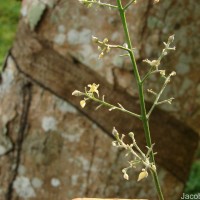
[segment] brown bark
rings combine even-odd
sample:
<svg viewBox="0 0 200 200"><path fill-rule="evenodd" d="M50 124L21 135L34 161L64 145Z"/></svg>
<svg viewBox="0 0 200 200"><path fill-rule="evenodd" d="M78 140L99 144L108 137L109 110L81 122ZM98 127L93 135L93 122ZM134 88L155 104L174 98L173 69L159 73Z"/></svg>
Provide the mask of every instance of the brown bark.
<svg viewBox="0 0 200 200"><path fill-rule="evenodd" d="M115 125L119 131L126 134L134 129L139 146L145 146L145 141L141 123L137 120L115 111L110 112L104 108L94 112L96 104L91 103L81 110L79 104L80 99L74 98L71 94L74 89L83 90L86 85L94 82L100 84L100 93L106 95L106 100L115 104L119 102L126 108L138 113L140 108L137 96L130 95L120 84L117 73L121 74L125 70L125 74L129 74L129 70L115 68L113 70L116 76L118 85L110 83L95 70L82 63L78 58L75 50L68 50L69 45L58 47L52 42L54 27L49 20L50 15L55 15L56 10L62 5L62 1L46 12L36 30L32 32L24 19L20 21L16 38L3 73L0 94L1 99L0 112L1 117L0 126L4 143L5 150L0 159L2 191L0 195L1 199L55 199L61 200L80 196L99 197L106 197L110 196L128 198L156 198L152 183L149 178L146 182L135 183L138 172L130 172L133 180L125 183L121 175L121 168L127 165L124 161L123 152L111 148L112 137L110 132ZM161 181L167 199L178 199L188 175L194 153L197 147L198 137L195 131L163 110L156 109L151 119L152 140L156 143L155 150L159 152L156 158L159 166ZM150 15L151 8L147 7L145 19ZM145 33L145 21L141 32ZM71 11L63 15L67 18ZM151 102L147 102L147 108L151 106ZM75 7L73 13L81 8ZM70 5L76 5L73 0ZM64 25L67 30L68 25Z"/></svg>

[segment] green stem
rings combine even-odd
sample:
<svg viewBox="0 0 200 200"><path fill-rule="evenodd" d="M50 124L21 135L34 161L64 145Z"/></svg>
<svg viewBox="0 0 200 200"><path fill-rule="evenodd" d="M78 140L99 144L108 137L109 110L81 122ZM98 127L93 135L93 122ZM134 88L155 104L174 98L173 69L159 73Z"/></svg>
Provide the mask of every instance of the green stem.
<svg viewBox="0 0 200 200"><path fill-rule="evenodd" d="M140 76L138 70L133 51L132 51L130 52L129 52L131 60L133 66L134 76L135 76L138 88L139 94L140 103L141 113L142 120L145 134L146 142L148 146L148 147L152 147L151 138L149 126L149 122L146 115L146 110L144 98L143 87ZM128 45L128 48L132 50L132 46L128 29L126 20L125 11L123 7L122 6L121 0L117 0L118 7L121 19L122 22L125 35L125 38ZM160 200L164 200L164 198L161 189L157 173L156 171L152 173L158 195ZM152 161L155 165L155 161L153 151L150 154L151 163Z"/></svg>
<svg viewBox="0 0 200 200"><path fill-rule="evenodd" d="M123 112L133 116L141 120L141 116L137 114L125 109L126 108L120 108L122 107L115 106L111 104L109 104L109 103L96 98L93 96L89 95L86 93L85 92L86 98L87 96L90 100L91 99L96 102L103 106L108 107L112 109L113 107L113 110L119 110Z"/></svg>
<svg viewBox="0 0 200 200"><path fill-rule="evenodd" d="M124 5L124 10L125 10L136 0L131 0L125 7Z"/></svg>
<svg viewBox="0 0 200 200"><path fill-rule="evenodd" d="M96 4L102 6L113 8L117 9L119 7L111 4L110 4L98 2L94 2L93 0L89 1L89 0L87 2L87 3L91 4L89 3ZM84 2L83 1L83 3L84 3Z"/></svg>

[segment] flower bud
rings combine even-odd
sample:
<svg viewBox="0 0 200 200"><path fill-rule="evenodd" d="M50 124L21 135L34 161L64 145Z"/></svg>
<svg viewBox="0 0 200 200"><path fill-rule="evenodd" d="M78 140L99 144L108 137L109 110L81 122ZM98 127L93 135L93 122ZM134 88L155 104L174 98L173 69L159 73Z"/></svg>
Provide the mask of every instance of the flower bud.
<svg viewBox="0 0 200 200"><path fill-rule="evenodd" d="M160 74L161 76L165 76L165 70L160 70Z"/></svg>
<svg viewBox="0 0 200 200"><path fill-rule="evenodd" d="M147 171L143 169L141 173L139 174L137 182L138 181L139 181L145 178L147 178L148 174L148 172Z"/></svg>
<svg viewBox="0 0 200 200"><path fill-rule="evenodd" d="M154 170L154 173L156 171L156 167L153 163L152 165L152 169Z"/></svg>
<svg viewBox="0 0 200 200"><path fill-rule="evenodd" d="M106 50L106 53L109 53L111 49L110 49L109 45Z"/></svg>
<svg viewBox="0 0 200 200"><path fill-rule="evenodd" d="M130 132L129 135L131 138L134 138L134 133L132 132Z"/></svg>
<svg viewBox="0 0 200 200"><path fill-rule="evenodd" d="M84 108L86 104L86 101L85 100L81 100L80 103L81 107Z"/></svg>
<svg viewBox="0 0 200 200"><path fill-rule="evenodd" d="M92 36L92 42L97 43L99 42L97 41L99 41L97 37Z"/></svg>
<svg viewBox="0 0 200 200"><path fill-rule="evenodd" d="M128 44L126 43L124 43L123 46L124 48L128 48Z"/></svg>
<svg viewBox="0 0 200 200"><path fill-rule="evenodd" d="M117 145L117 141L112 141L112 146L116 147Z"/></svg>
<svg viewBox="0 0 200 200"><path fill-rule="evenodd" d="M172 43L174 41L174 37L175 35L174 34L172 35L168 38L168 43Z"/></svg>
<svg viewBox="0 0 200 200"><path fill-rule="evenodd" d="M104 54L104 52L101 52L100 56L99 54L99 59L103 58Z"/></svg>
<svg viewBox="0 0 200 200"><path fill-rule="evenodd" d="M77 90L76 90L72 92L72 95L75 96L81 96L85 93L83 93Z"/></svg>
<svg viewBox="0 0 200 200"><path fill-rule="evenodd" d="M152 60L151 62L151 66L155 66L156 67L160 65L160 61L158 60Z"/></svg>
<svg viewBox="0 0 200 200"><path fill-rule="evenodd" d="M124 173L124 177L123 175L124 179L129 180L129 177L127 173Z"/></svg>
<svg viewBox="0 0 200 200"><path fill-rule="evenodd" d="M119 135L118 131L115 129L115 128L114 126L112 132L113 136L118 137Z"/></svg>
<svg viewBox="0 0 200 200"><path fill-rule="evenodd" d="M108 39L106 37L103 41L103 43L108 43Z"/></svg>
<svg viewBox="0 0 200 200"><path fill-rule="evenodd" d="M171 74L171 76L175 76L176 74L176 72L174 70Z"/></svg>

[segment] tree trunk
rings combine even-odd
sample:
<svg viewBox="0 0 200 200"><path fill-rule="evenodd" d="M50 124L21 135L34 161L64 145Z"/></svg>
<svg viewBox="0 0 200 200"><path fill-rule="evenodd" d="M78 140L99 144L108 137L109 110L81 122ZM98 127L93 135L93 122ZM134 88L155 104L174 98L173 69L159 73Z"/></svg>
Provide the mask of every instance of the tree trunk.
<svg viewBox="0 0 200 200"><path fill-rule="evenodd" d="M131 131L135 132L139 145L145 148L145 141L142 127L139 121L116 111L109 111L103 108L95 111L96 104L90 103L82 110L79 105L80 99L74 97L70 94L76 89L83 90L86 85L94 82L100 84L100 93L105 94L106 100L114 104L121 103L125 108L139 112L139 106L137 94L129 61L116 56L122 52L114 51L102 61L98 61L98 53L90 41L92 33L100 38L108 37L112 43L124 44L119 17L115 11L88 9L73 0L53 0L46 3L39 1L23 1L21 18L13 47L9 53L1 78L0 93L0 156L1 183L0 199L4 200L26 199L41 200L58 200L71 199L77 197L100 197L157 199L153 183L150 177L138 183L136 181L140 169L130 171L130 181L124 180L120 170L128 164L123 151L118 151L111 146L112 138L111 133L112 127L116 126L118 130L126 134ZM199 74L198 62L196 58L198 39L195 33L195 20L197 16L195 1L171 0L153 6L152 1L142 1L132 7L127 13L134 45L137 49L137 60L141 68L140 73L144 73L148 69L140 61L146 58L155 58L162 48L162 41L172 33L176 33L176 45L178 49L175 54L170 55L168 60L163 62L171 71L175 67L178 75L165 94L169 97L174 96L178 100L169 108L155 109L151 119L152 140L156 143L155 149L158 153L157 158L159 174L166 199L175 200L179 199L188 176L189 171L198 142L198 134L194 131L199 131L200 127L198 123L200 113L198 113L199 103ZM153 77L146 85L158 91L158 84ZM151 106L152 98L148 97L147 108ZM189 34L190 38L185 37ZM188 8L186 13L186 4ZM180 11L180 15L176 15Z"/></svg>

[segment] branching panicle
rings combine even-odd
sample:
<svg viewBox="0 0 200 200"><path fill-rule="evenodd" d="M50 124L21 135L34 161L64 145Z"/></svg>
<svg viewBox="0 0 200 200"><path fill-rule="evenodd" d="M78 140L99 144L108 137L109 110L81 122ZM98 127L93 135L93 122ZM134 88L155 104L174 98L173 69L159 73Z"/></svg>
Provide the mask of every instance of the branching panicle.
<svg viewBox="0 0 200 200"><path fill-rule="evenodd" d="M162 51L160 56L156 59L152 60L146 59L144 60L150 67L146 74L141 78L135 58L130 38L130 34L128 28L126 20L126 10L137 1L135 0L130 0L124 7L121 0L116 0L117 5L113 5L106 3L101 2L101 0L79 0L80 2L89 7L91 7L94 5L100 7L106 7L115 9L119 12L124 31L125 37L124 45L117 45L109 44L109 40L105 37L102 41L95 37L93 35L92 39L93 43L97 44L99 52L100 50L99 59L100 59L107 55L111 50L117 48L125 51L121 56L128 56L130 59L132 64L134 75L137 85L139 97L140 107L140 114L137 114L125 109L123 105L118 102L116 106L105 101L105 96L103 95L100 99L99 88L99 84L90 84L85 88L85 92L81 92L76 90L71 94L80 97L81 95L82 99L80 102L80 104L83 109L88 101L95 101L98 105L96 108L96 110L102 107L107 107L109 111L118 110L124 112L141 120L144 130L147 146L147 153L143 152L139 146L138 147L133 131L128 134L132 141L131 144L128 144L124 141L125 135L121 134L120 135L114 127L112 133L115 139L112 143L114 147L125 149L126 153L125 156L132 155L132 159L128 162L129 166L123 169L122 172L125 179L129 180L128 169L136 168L139 164L144 166L138 176L138 181L148 177L148 172L151 171L152 176L154 180L156 189L160 200L164 200L157 173L155 161L154 156L157 153L153 152L153 145L151 141L151 137L149 125L149 118L152 112L156 106L165 103L171 104L174 99L173 97L165 100L159 101L162 94L164 90L169 83L171 79L171 77L177 74L173 72L166 76L166 71L162 69L159 69L162 60L170 51L175 50L175 47L171 46L174 40L174 34L169 37L167 42L164 42L164 47ZM155 96L154 103L147 114L146 107L144 97L144 91L143 86L145 82L152 74L157 74L161 76L163 81L160 91L154 91L151 89L146 90ZM159 0L154 0L153 3L155 4L159 2Z"/></svg>
<svg viewBox="0 0 200 200"><path fill-rule="evenodd" d="M128 155L132 155L133 157L134 158L129 161L128 160L129 166L123 169L122 171L124 175L124 178L128 180L129 178L127 171L132 168L136 168L137 166L142 164L144 167L141 171L138 177L138 181L139 181L148 176L148 170L156 172L156 168L153 162L150 161L150 157L149 156L153 149L154 144L149 148L148 146L147 148L148 150L146 154L140 149L136 142L135 137L133 132L131 132L128 134L131 139L132 139L132 143L131 144L127 144L124 142L124 138L125 136L123 133L120 138L120 135L114 126L112 133L116 140L112 142L113 146L117 147L118 148L124 148L126 151L126 156Z"/></svg>

